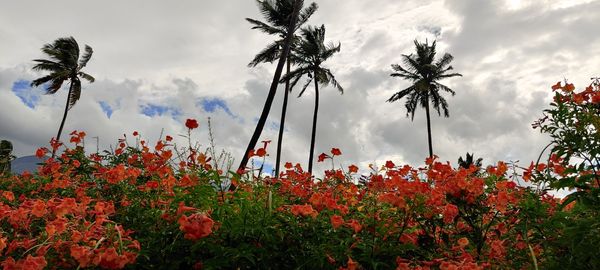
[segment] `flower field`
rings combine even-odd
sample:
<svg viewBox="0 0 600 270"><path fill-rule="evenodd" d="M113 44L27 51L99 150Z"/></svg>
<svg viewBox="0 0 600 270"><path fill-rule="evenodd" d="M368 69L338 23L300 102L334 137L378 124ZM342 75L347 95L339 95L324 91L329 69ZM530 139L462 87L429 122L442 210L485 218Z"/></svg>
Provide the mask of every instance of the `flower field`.
<svg viewBox="0 0 600 270"><path fill-rule="evenodd" d="M0 176L0 266L5 269L271 269L550 269L568 266L576 270L599 265L596 257L599 219L597 163L586 163L582 156L597 160L600 87L593 84L581 92L575 92L572 84L553 86L556 101L535 126L552 136L554 145L545 162L532 162L528 169L500 161L486 168L457 166L429 157L420 168L387 161L382 167L371 167L369 175L359 175L355 165L327 170L322 179L315 179L298 164L285 163L285 170L279 178L260 177L253 171L225 172L209 153L188 147L184 153L175 147L170 136L152 144L145 142L137 132L132 134L138 144L130 146L125 138L114 151L87 155L83 146L86 132L72 132L69 145L53 141L49 147L64 150L60 156L48 160L31 174ZM559 188L574 188L576 192L564 199L555 198L547 192ZM341 156L343 149L334 148L318 157L321 162ZM264 147L252 152L253 158L263 158L267 151ZM185 123L189 131L199 127L198 121L191 119ZM36 154L41 157L54 149L40 148ZM222 184L230 182L235 189Z"/></svg>

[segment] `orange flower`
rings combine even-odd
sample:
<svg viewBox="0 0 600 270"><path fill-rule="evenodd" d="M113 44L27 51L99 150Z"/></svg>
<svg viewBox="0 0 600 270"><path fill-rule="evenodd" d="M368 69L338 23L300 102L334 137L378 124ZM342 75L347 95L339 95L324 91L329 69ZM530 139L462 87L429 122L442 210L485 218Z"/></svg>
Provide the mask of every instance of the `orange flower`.
<svg viewBox="0 0 600 270"><path fill-rule="evenodd" d="M7 244L7 240L9 240L5 237L1 237L3 238L0 238L0 253L1 255L4 249L5 247L6 249Z"/></svg>
<svg viewBox="0 0 600 270"><path fill-rule="evenodd" d="M204 214L197 213L189 216L182 215L178 221L180 225L180 230L185 231L184 238L192 240L197 240L204 237L209 236L212 232L212 227L214 226L214 222L211 218Z"/></svg>
<svg viewBox="0 0 600 270"><path fill-rule="evenodd" d="M462 248L466 247L469 243L469 240L465 237L461 237L463 238L458 239L458 245Z"/></svg>
<svg viewBox="0 0 600 270"><path fill-rule="evenodd" d="M331 216L330 220L333 227L335 229L339 228L344 223L344 219L340 216L338 215L335 215Z"/></svg>
<svg viewBox="0 0 600 270"><path fill-rule="evenodd" d="M395 166L395 164L391 161L386 161L385 167L389 169L393 169Z"/></svg>
<svg viewBox="0 0 600 270"><path fill-rule="evenodd" d="M353 219L346 224L353 229L355 233L359 233L362 229L362 227L360 223L357 220Z"/></svg>
<svg viewBox="0 0 600 270"><path fill-rule="evenodd" d="M70 247L70 255L79 263L79 267L84 268L90 265L94 256L94 252L91 249L91 248L78 245L75 244Z"/></svg>
<svg viewBox="0 0 600 270"><path fill-rule="evenodd" d="M48 151L48 149L44 148L40 148L36 150L35 156L40 159L44 157Z"/></svg>
<svg viewBox="0 0 600 270"><path fill-rule="evenodd" d="M443 214L443 219L445 223L452 223L459 212L459 210L457 206L452 204L447 204L444 209Z"/></svg>
<svg viewBox="0 0 600 270"><path fill-rule="evenodd" d="M358 263L352 260L352 258L348 257L347 266L346 270L354 270L358 269Z"/></svg>
<svg viewBox="0 0 600 270"><path fill-rule="evenodd" d="M2 195L6 200L10 201L14 201L15 199L13 192L9 191L4 191L3 190Z"/></svg>
<svg viewBox="0 0 600 270"><path fill-rule="evenodd" d="M260 149L256 150L256 156L260 157L264 157L266 155L266 151L265 148L258 148Z"/></svg>
<svg viewBox="0 0 600 270"><path fill-rule="evenodd" d="M317 217L318 213L315 211L311 205L306 204L304 205L293 205L291 208L291 213L296 216L302 216L307 217L305 216L310 216L314 218Z"/></svg>
<svg viewBox="0 0 600 270"><path fill-rule="evenodd" d="M189 130L194 129L199 127L199 125L197 121L198 120L192 119L187 119L185 125Z"/></svg>
<svg viewBox="0 0 600 270"><path fill-rule="evenodd" d="M322 162L326 159L330 157L327 154L323 153L321 153L318 157L318 162Z"/></svg>
<svg viewBox="0 0 600 270"><path fill-rule="evenodd" d="M47 213L46 206L45 202L39 199L35 201L32 207L31 214L36 217L38 217L38 218L43 216Z"/></svg>

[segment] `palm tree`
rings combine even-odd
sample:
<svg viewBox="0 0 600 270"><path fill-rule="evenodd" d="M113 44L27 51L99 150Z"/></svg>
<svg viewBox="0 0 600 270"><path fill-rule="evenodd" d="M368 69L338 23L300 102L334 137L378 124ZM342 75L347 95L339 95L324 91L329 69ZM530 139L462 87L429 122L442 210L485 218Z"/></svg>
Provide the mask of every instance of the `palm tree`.
<svg viewBox="0 0 600 270"><path fill-rule="evenodd" d="M284 80L288 79L292 79L291 87L295 86L299 79L305 75L309 78L297 97L301 97L311 82L314 82L315 92L315 105L314 109L312 129L308 171L312 174L316 133L317 120L319 104L319 85L326 86L330 84L339 90L343 95L343 89L339 84L330 70L321 66L322 64L336 53L340 51L341 44L336 45L332 43L324 45L325 32L324 24L320 27L309 27L301 30L301 35L302 39L291 55L291 60L299 67L284 77Z"/></svg>
<svg viewBox="0 0 600 270"><path fill-rule="evenodd" d="M280 39L273 42L256 55L254 59L247 66L254 67L261 63L267 62L271 63L280 58L288 32L289 21L288 19L293 10L293 2L289 0L283 0L269 1L257 1L259 8L269 24L249 18L245 19L254 25L251 29L257 29L271 35L278 35ZM278 138L275 171L277 177L279 174L281 155L282 141L287 107L289 88L289 80L286 80ZM299 29L318 8L317 4L313 2L306 8L300 11L298 17L298 21L293 31L294 32ZM291 64L289 54L286 60L287 66L286 75L290 72ZM296 42L292 42L292 48Z"/></svg>
<svg viewBox="0 0 600 270"><path fill-rule="evenodd" d="M283 42L281 51L276 69L265 104L262 112L254 132L241 160L238 171L244 171L249 159L248 154L256 145L266 122L278 85L286 58L289 53L294 32L298 19L298 15L303 4L303 0L286 0L290 1L293 12L287 13L291 15L284 18L286 19L276 24L284 25L288 24L287 33ZM252 20L255 25L260 25L260 30L273 34L279 34L276 32L271 32L268 25L259 21ZM279 5L270 5L282 9L287 6L283 4ZM261 1L258 1L259 5L264 2L268 2L270 0L265 0ZM230 188L235 190L235 187Z"/></svg>
<svg viewBox="0 0 600 270"><path fill-rule="evenodd" d="M57 92L65 81L69 81L70 85L63 117L55 140L60 142L60 138L68 112L76 103L79 99L81 94L81 78L93 83L95 79L90 75L80 70L86 66L92 55L93 51L91 47L86 45L81 59L79 45L72 36L67 38L60 38L56 40L51 44L45 44L41 49L51 60L41 59L32 60L38 64L33 65L33 70L50 72L50 74L31 81L31 86L36 87L48 83L46 90L47 94L53 94Z"/></svg>
<svg viewBox="0 0 600 270"><path fill-rule="evenodd" d="M441 58L434 62L435 54L436 40L430 46L427 41L424 43L420 43L415 39L416 54L402 55L403 59L404 67L393 63L392 68L397 72L390 75L394 77L399 77L411 81L413 84L407 88L396 93L386 101L393 102L407 96L405 106L407 110L407 116L411 114L411 121L414 120L414 114L419 104L425 109L426 113L429 151L429 157L433 156L431 132L429 104L431 100L434 109L441 115L440 108L443 110L445 117L449 117L448 105L446 101L440 94L440 90L451 93L452 97L456 93L448 87L438 82L439 80L462 75L458 73L447 73L454 68L448 64L454 59L452 55L445 53Z"/></svg>

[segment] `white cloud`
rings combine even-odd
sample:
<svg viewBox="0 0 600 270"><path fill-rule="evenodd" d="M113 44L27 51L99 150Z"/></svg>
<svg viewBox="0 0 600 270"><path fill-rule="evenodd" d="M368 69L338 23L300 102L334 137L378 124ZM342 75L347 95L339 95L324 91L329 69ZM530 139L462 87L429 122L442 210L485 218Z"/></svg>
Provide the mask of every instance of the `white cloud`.
<svg viewBox="0 0 600 270"><path fill-rule="evenodd" d="M445 81L458 95L448 98L451 118L432 117L434 151L443 159L453 161L468 151L484 158L484 164L501 159L528 161L535 158L548 139L529 127L550 100L549 86L565 77L582 87L595 74L600 57L599 37L593 34L599 20L600 1L581 1L577 4L547 5L546 1L518 1L509 9L498 1L440 1L350 0L346 1L318 0L320 8L309 23L327 25L327 40L342 43L342 51L325 64L332 69L345 90L344 96L331 88L322 89L318 127L316 155L337 146L344 154L335 164L382 164L388 159L420 165L428 152L424 112L419 109L412 122L406 116L404 102L385 103L393 93L408 86L408 82L389 77L391 63L399 63L401 54L413 53L413 39L434 39L438 33L438 53L448 52L456 56L452 66L465 77ZM250 70L245 64L273 38L251 29L244 17L261 18L253 1L179 1L175 3L147 1L107 1L95 3L71 1L45 2L25 0L5 3L0 11L0 40L11 41L0 43L0 137L14 141L17 156L31 154L37 146L46 144L58 128L65 100L65 91L49 96L43 95L34 109L28 107L11 91L14 81L32 79L41 75L30 71L31 59L43 57L38 48L58 37L72 35L82 44L91 44L95 52L86 70L98 79L94 84L85 84L81 99L68 115L64 135L74 129L85 130L89 137L100 136L101 148L114 144L119 136L137 130L153 142L164 128L164 134L176 135L185 133L183 123L186 118L196 118L204 122L194 135L204 146L209 145L205 118L211 116L217 145L232 153L238 160L250 137L265 100L275 65L263 65ZM310 139L311 119L314 99L312 85L301 99L291 95L284 139L283 160L306 164ZM149 117L141 113L140 107L148 103L176 108L181 114ZM218 109L210 114L197 105L203 99L216 97L225 101L231 113ZM277 129L266 128L261 139L271 139L269 163L274 161ZM282 93L278 93L269 118L270 123L279 123ZM107 102L114 111L109 119L100 106L99 101ZM316 170L329 168L329 164L317 164ZM87 142L96 148L92 139Z"/></svg>

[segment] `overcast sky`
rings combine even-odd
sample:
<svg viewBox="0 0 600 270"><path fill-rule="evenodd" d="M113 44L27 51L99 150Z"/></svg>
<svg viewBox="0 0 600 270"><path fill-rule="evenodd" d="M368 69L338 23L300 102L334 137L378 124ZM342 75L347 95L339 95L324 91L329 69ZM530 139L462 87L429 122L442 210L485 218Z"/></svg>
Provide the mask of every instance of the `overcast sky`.
<svg viewBox="0 0 600 270"><path fill-rule="evenodd" d="M341 42L341 52L326 63L345 90L342 96L332 87L322 88L315 155L335 147L344 152L335 165L357 164L364 168L370 163L381 165L387 160L421 166L428 152L424 110L418 108L413 122L407 118L403 100L395 103L384 102L394 93L407 87L410 83L389 76L392 64L400 63L402 55L414 52L413 40L437 40L439 57L446 51L455 57L452 66L464 76L441 81L456 91L456 97L445 95L450 107L450 118L432 117L434 153L454 164L459 156L472 151L488 164L501 160L519 160L527 166L550 140L530 127L551 101L550 86L566 78L580 88L600 73L600 1L550 0L493 0L402 1L398 0L318 0L319 9L308 24L327 26L326 41ZM69 113L62 138L72 130L85 130L88 135L87 146L95 150L94 136L100 137L100 149L106 149L122 135L136 130L153 143L161 132L174 136L185 133L184 119L197 118L202 126L192 134L204 147L208 145L206 118L211 117L216 146L233 154L238 162L249 140L262 109L274 71L274 63L248 69L247 64L273 38L251 28L244 18L262 19L253 0L203 1L112 1L20 1L3 1L0 11L0 138L13 141L16 156L29 155L56 135L66 99L67 86L54 95L43 95L43 89L29 87L29 82L43 74L31 71L32 59L45 58L39 48L59 37L74 36L81 46L88 43L95 51L85 71L98 79L92 84L84 83L81 99ZM309 88L303 97L290 99L282 160L307 164L314 99L313 89ZM267 162L273 163L283 92L279 90L261 140L273 140ZM327 169L330 163L316 165L316 170Z"/></svg>

